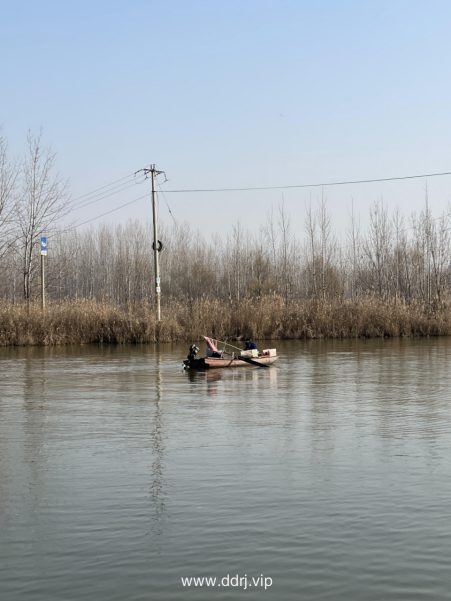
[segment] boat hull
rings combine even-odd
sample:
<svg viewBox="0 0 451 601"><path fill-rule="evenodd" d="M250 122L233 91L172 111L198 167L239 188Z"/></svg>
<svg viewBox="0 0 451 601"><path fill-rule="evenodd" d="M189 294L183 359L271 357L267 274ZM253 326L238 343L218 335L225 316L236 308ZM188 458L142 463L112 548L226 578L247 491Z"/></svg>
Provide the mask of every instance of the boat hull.
<svg viewBox="0 0 451 601"><path fill-rule="evenodd" d="M253 358L245 360L247 361L237 358L226 358L206 357L191 359L192 360L187 359L183 362L186 369L200 369L223 368L239 367L260 366L270 366L279 358L276 356L260 356Z"/></svg>

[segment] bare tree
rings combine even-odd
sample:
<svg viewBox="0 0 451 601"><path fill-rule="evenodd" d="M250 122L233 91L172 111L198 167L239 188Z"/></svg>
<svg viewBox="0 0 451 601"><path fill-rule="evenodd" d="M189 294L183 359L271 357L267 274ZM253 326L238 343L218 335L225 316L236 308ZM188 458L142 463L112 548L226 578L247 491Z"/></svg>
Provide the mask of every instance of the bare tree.
<svg viewBox="0 0 451 601"><path fill-rule="evenodd" d="M352 300L356 299L358 293L357 284L357 280L360 262L360 255L361 251L360 246L361 243L360 238L360 231L359 224L356 218L354 210L354 203L352 200L350 219L351 219L350 226L347 236L350 249L349 253L350 255L350 296Z"/></svg>
<svg viewBox="0 0 451 601"><path fill-rule="evenodd" d="M6 253L9 247L14 242L14 237L12 229L12 218L13 198L18 172L17 165L11 161L8 156L8 152L7 143L4 137L0 136L0 258Z"/></svg>
<svg viewBox="0 0 451 601"><path fill-rule="evenodd" d="M321 295L324 301L327 296L332 296L332 294L337 292L337 283L334 277L333 259L336 251L336 243L332 234L330 218L327 208L326 200L322 192L320 205L318 211L318 219L320 239L320 264L321 286Z"/></svg>
<svg viewBox="0 0 451 601"><path fill-rule="evenodd" d="M272 251L268 249L267 240L267 229L261 228L260 234L255 237L251 254L251 259L249 283L249 288L253 296L259 298L265 295L272 293L276 290L276 282L275 280L276 270L272 261Z"/></svg>
<svg viewBox="0 0 451 601"><path fill-rule="evenodd" d="M36 265L35 257L40 235L49 233L49 229L54 225L63 212L67 198L66 185L55 171L55 155L50 149L43 146L42 131L37 136L29 132L27 138L28 146L21 173L22 179L22 190L17 202L16 211L16 219L19 230L20 250L22 259L23 279L23 295L25 299L29 300L31 296L31 286Z"/></svg>
<svg viewBox="0 0 451 601"><path fill-rule="evenodd" d="M395 278L394 284L395 292L395 304L398 303L401 285L402 261L403 250L405 247L405 231L403 218L398 209L396 209L394 213L392 221L395 234L395 240L394 255L393 259L394 263L394 269L393 267Z"/></svg>
<svg viewBox="0 0 451 601"><path fill-rule="evenodd" d="M276 269L277 257L277 252L276 248L277 244L277 238L274 221L273 209L271 207L267 220L265 227L263 231L265 236L268 240L271 252L271 259L273 268Z"/></svg>
<svg viewBox="0 0 451 601"><path fill-rule="evenodd" d="M392 249L392 224L389 219L384 205L381 200L380 202L375 202L370 212L370 225L368 235L365 240L364 249L373 275L372 280L372 287L381 298L387 298L389 291L389 279L390 260Z"/></svg>
<svg viewBox="0 0 451 601"><path fill-rule="evenodd" d="M430 251L432 266L432 282L435 301L441 303L443 295L443 291L446 286L446 275L449 264L450 250L451 246L450 233L450 220L449 215L443 214L440 218L433 223L431 231Z"/></svg>
<svg viewBox="0 0 451 601"><path fill-rule="evenodd" d="M317 271L317 227L316 218L312 210L311 203L306 210L306 218L305 225L308 241L308 247L307 256L309 257L308 262L308 270L311 275L311 294L315 299L318 298Z"/></svg>
<svg viewBox="0 0 451 601"><path fill-rule="evenodd" d="M246 262L247 248L247 242L245 233L241 224L238 222L232 226L232 235L228 237L226 251L228 266L227 266L229 285L229 296L230 300L239 303L246 294L246 284L244 278L244 267Z"/></svg>
<svg viewBox="0 0 451 601"><path fill-rule="evenodd" d="M286 307L288 304L291 288L290 257L291 253L292 239L289 221L287 214L286 215L283 199L282 203L279 207L279 223L281 239L280 245L281 255L280 259L281 261L281 269L280 273L282 279L281 286L283 290L283 295Z"/></svg>

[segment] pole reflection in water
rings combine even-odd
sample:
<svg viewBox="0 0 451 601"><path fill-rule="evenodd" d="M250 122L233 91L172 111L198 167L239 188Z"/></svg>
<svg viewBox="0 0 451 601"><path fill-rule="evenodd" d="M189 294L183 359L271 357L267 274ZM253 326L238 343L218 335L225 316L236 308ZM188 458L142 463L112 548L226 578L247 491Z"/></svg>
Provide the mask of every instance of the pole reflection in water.
<svg viewBox="0 0 451 601"><path fill-rule="evenodd" d="M158 348L155 355L155 397L153 413L153 417L150 435L152 455L151 474L150 495L154 511L154 531L157 535L161 534L162 525L161 520L165 510L165 506L163 485L164 477L163 473L164 451L163 420L162 412L163 380L163 376L161 366L161 355Z"/></svg>
<svg viewBox="0 0 451 601"><path fill-rule="evenodd" d="M32 505L31 509L34 513L39 511L42 500L48 497L46 465L46 452L45 447L48 434L52 427L47 422L48 383L50 366L48 359L44 354L38 358L40 369L36 371L36 357L30 354L30 349L28 349L24 360L23 381L23 405L24 409L23 434L23 455L25 464L29 466L30 490L29 498Z"/></svg>

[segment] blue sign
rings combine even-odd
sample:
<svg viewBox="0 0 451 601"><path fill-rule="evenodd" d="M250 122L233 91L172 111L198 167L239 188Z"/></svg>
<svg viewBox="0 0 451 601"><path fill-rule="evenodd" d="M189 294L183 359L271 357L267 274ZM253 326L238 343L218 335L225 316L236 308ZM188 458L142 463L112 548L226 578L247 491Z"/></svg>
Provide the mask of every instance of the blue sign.
<svg viewBox="0 0 451 601"><path fill-rule="evenodd" d="M46 255L47 253L47 239L45 236L41 236L40 240L41 244L41 255Z"/></svg>

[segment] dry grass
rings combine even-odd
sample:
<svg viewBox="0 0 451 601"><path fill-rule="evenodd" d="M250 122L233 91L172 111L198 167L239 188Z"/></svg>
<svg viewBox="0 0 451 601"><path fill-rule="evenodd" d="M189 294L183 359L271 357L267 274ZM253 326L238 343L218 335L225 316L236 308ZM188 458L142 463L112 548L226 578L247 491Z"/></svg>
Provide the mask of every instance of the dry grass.
<svg viewBox="0 0 451 601"><path fill-rule="evenodd" d="M408 305L401 303L385 302L376 298L366 298L354 303L349 301L322 302L314 301L298 301L286 307L280 298L271 296L257 300L247 299L236 305L214 299L204 298L188 304L174 303L162 306L162 322L157 324L153 305L145 302L127 307L118 307L90 300L80 300L49 304L44 317L39 305L25 306L0 303L0 346L52 345L98 343L145 343L179 341L197 341L203 333L219 339L232 339L250 335L257 340L271 339L355 338L367 337L426 336L451 334L451 314L448 303L433 311L418 304Z"/></svg>

